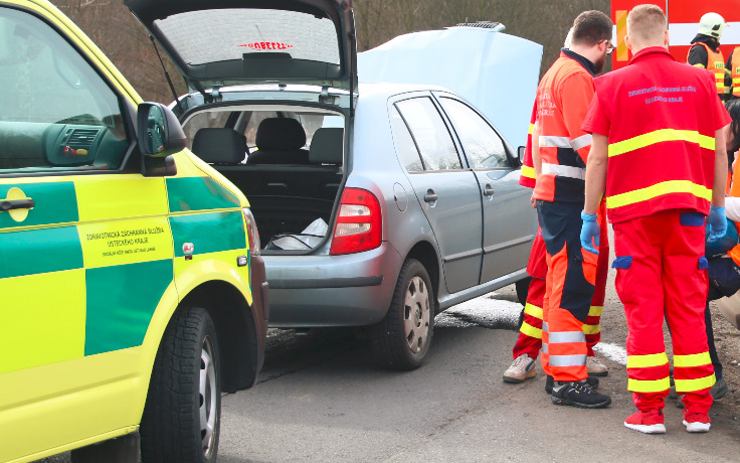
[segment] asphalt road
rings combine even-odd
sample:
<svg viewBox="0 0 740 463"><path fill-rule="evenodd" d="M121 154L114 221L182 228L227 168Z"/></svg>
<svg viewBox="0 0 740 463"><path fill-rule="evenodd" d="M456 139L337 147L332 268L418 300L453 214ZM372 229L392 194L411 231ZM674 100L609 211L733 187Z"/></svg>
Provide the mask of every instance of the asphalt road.
<svg viewBox="0 0 740 463"><path fill-rule="evenodd" d="M442 318L426 365L415 372L397 373L376 369L360 343L347 332L319 332L297 337L289 332L273 337L261 383L251 391L225 397L223 404L222 438L219 461L226 463L302 461L424 462L553 461L633 461L642 463L651 461L734 462L740 461L740 424L730 410L716 407L713 413L714 427L708 435L689 435L682 426L680 411L671 403L666 407L668 434L664 436L645 436L623 428L622 421L633 409L625 389L625 367L610 361L612 372L602 385L615 401L610 409L593 411L553 406L544 391L543 375L523 385L505 385L500 376L510 361L509 353L515 336L510 306L492 300ZM512 299L510 290L496 297Z"/></svg>
<svg viewBox="0 0 740 463"><path fill-rule="evenodd" d="M505 385L500 378L508 364L518 310L512 289L455 308L438 317L433 345L426 364L415 372L399 373L375 368L362 340L357 340L349 330L314 331L302 334L291 331L270 331L267 359L259 384L251 390L224 396L219 463L276 462L542 462L651 462L655 461L740 462L740 424L733 405L719 404L712 411L714 426L708 435L689 435L681 424L681 412L670 401L666 408L668 435L648 437L623 428L622 421L632 410L623 365L608 359L611 375L602 382L602 389L611 393L614 404L607 410L585 410L553 406L544 391L543 375L522 385ZM615 326L603 352L616 360L620 360L620 329ZM622 323L621 309L608 302L613 313L604 319L605 328ZM46 462L67 461L63 456Z"/></svg>

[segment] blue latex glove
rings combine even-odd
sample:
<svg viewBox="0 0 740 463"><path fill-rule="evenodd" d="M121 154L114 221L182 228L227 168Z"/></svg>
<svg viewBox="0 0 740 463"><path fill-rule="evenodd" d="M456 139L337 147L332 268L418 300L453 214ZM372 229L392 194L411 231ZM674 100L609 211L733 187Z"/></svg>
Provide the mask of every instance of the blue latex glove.
<svg viewBox="0 0 740 463"><path fill-rule="evenodd" d="M600 228L597 222L597 214L589 214L582 211L581 218L583 223L580 235L581 246L588 251L597 254L599 252L597 248L600 243Z"/></svg>
<svg viewBox="0 0 740 463"><path fill-rule="evenodd" d="M726 233L727 224L724 207L712 206L710 212L708 220L709 226L709 241L715 240L721 238Z"/></svg>

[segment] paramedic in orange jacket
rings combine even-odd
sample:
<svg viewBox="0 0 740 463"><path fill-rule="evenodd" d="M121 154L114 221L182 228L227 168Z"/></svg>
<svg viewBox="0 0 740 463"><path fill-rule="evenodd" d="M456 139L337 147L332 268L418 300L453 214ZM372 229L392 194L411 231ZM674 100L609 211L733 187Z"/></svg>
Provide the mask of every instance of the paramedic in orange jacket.
<svg viewBox="0 0 740 463"><path fill-rule="evenodd" d="M594 92L593 76L602 70L607 55L613 48L610 42L613 24L608 16L598 11L587 11L576 17L573 27L572 49L565 50L543 77L537 91L537 113L533 155L536 174L536 184L533 197L536 201L539 223L547 252L546 292L543 305L542 358L543 370L555 380L551 393L553 403L588 408L603 408L611 403L610 397L596 392L588 380L586 361L588 348L582 328L588 317L596 281L597 254L582 252L579 239L581 211L584 199L585 164L591 146L591 136L581 130L581 126Z"/></svg>
<svg viewBox="0 0 740 463"><path fill-rule="evenodd" d="M545 282L547 271L545 242L539 229L533 242L527 266L527 272L530 278L525 305L522 312L519 333L512 351L512 363L503 374L503 381L509 383L521 383L536 376L535 362L539 355L542 344L543 304L546 287ZM596 286L588 317L583 327L588 349L587 368L589 376L608 376L608 368L595 357L594 347L601 339L600 319L604 308L605 290L608 273L609 248L608 239L601 239L597 269ZM532 137L536 121L536 103L533 108L519 183L523 186L534 189L535 185L535 171L532 158ZM551 394L552 384L551 377L547 376L546 391ZM602 214L602 230L606 230L605 214ZM598 381L593 377L591 385L598 386ZM570 48L570 41L566 40L565 48Z"/></svg>
<svg viewBox="0 0 740 463"><path fill-rule="evenodd" d="M665 433L663 406L670 387L668 359L663 340L663 320L667 319L673 343L673 374L677 394L683 395L684 411L683 423L688 432L707 432L710 427L711 388L715 381L705 330L704 312L708 286L705 250L705 224L708 215L710 237L724 234L726 227L724 208L727 165L724 131L731 119L718 98L714 77L704 71L675 61L668 51L667 21L662 9L653 5L641 5L632 9L627 18L627 43L633 54L629 65L596 80L596 94L583 127L594 136L588 163L581 243L585 249L598 240L599 230L595 225L597 208L605 193L609 220L613 223L616 258L613 265L617 270L616 289L624 305L628 325L627 348L628 390L632 392L637 411L623 422L626 427L644 433Z"/></svg>

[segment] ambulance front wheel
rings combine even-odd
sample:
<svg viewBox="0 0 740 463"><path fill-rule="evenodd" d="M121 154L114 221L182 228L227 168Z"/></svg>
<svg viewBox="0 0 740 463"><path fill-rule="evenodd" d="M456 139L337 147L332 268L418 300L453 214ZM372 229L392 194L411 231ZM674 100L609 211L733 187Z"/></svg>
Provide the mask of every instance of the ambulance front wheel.
<svg viewBox="0 0 740 463"><path fill-rule="evenodd" d="M186 308L178 311L168 325L156 358L140 430L142 462L212 463L216 461L219 440L221 395L220 360L216 330L208 312L201 308Z"/></svg>
<svg viewBox="0 0 740 463"><path fill-rule="evenodd" d="M389 309L383 321L372 328L372 347L377 361L383 366L398 370L411 370L421 366L432 342L434 317L436 312L436 293L430 279L429 274L423 264L416 259L410 258L404 264L400 272Z"/></svg>

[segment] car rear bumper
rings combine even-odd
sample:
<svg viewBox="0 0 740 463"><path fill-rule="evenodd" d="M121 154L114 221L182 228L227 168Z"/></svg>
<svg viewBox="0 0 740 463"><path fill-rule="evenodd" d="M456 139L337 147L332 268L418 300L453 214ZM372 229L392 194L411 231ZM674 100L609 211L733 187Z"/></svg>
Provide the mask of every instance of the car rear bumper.
<svg viewBox="0 0 740 463"><path fill-rule="evenodd" d="M369 252L340 256L265 256L268 280L270 284L271 311L270 326L279 327L306 327L361 326L374 324L382 320L388 309L402 260L399 253L390 245L384 243L378 248Z"/></svg>

